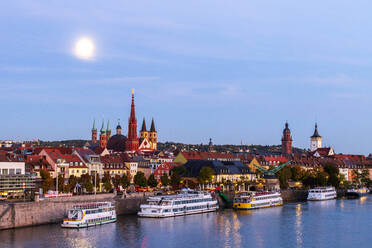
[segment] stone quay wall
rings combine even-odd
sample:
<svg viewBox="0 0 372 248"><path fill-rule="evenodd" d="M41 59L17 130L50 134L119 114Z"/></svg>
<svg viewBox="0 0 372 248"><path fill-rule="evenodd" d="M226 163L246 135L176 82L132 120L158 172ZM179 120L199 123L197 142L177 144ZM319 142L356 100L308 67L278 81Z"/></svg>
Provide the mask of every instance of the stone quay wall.
<svg viewBox="0 0 372 248"><path fill-rule="evenodd" d="M31 226L53 223L61 223L63 219L67 217L67 213L74 205L100 201L109 201L114 203L118 215L129 214L136 214L139 209L140 204L144 203L150 194L148 193L136 193L128 195L118 196L114 194L107 194L89 195L66 197L47 199L37 202L32 202L4 203L0 204L0 230L7 229Z"/></svg>

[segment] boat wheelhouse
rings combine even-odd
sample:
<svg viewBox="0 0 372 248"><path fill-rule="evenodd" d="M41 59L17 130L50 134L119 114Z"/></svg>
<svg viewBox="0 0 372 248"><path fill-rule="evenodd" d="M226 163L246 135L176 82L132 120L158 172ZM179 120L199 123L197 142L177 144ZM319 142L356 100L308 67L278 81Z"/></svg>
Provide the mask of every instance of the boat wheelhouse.
<svg viewBox="0 0 372 248"><path fill-rule="evenodd" d="M318 188L311 189L309 190L307 200L314 201L318 201L335 199L337 198L337 194L335 188L333 187L316 187Z"/></svg>
<svg viewBox="0 0 372 248"><path fill-rule="evenodd" d="M161 196L149 197L147 204L142 204L138 213L139 217L151 217L155 218L170 217L180 216L185 215L202 213L216 211L218 208L218 202L214 199L210 193L200 192L184 191L180 194L174 195Z"/></svg>
<svg viewBox="0 0 372 248"><path fill-rule="evenodd" d="M283 205L283 200L280 193L278 192L244 192L235 196L233 203L233 208L235 209L242 210L246 210L263 208L270 207L279 206Z"/></svg>
<svg viewBox="0 0 372 248"><path fill-rule="evenodd" d="M98 202L96 203L91 203L73 206L73 208L68 211L68 218L64 220L61 225L62 227L75 228L87 227L100 225L117 221L116 220L116 213L114 205L110 202Z"/></svg>

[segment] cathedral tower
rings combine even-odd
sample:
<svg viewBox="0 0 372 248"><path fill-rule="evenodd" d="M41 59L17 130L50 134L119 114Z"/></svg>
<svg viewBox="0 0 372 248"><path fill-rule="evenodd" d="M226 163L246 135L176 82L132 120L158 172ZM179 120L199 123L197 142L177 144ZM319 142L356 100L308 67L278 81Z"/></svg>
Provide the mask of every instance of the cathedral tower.
<svg viewBox="0 0 372 248"><path fill-rule="evenodd" d="M148 132L146 127L145 118L143 120L142 127L140 133L140 138L143 139L147 138L148 140L149 136L149 132Z"/></svg>
<svg viewBox="0 0 372 248"><path fill-rule="evenodd" d="M122 133L122 128L120 124L120 119L118 119L118 124L116 128L116 133L117 135L121 135Z"/></svg>
<svg viewBox="0 0 372 248"><path fill-rule="evenodd" d="M131 152L137 151L139 147L139 140L137 136L137 122L135 114L134 94L134 90L132 90L132 97L131 110L130 117L128 123L128 138L126 144L126 151Z"/></svg>
<svg viewBox="0 0 372 248"><path fill-rule="evenodd" d="M213 152L213 145L212 138L210 138L209 143L208 150L209 152Z"/></svg>
<svg viewBox="0 0 372 248"><path fill-rule="evenodd" d="M317 149L322 147L322 138L319 134L318 131L317 123L315 123L315 128L314 133L310 138L310 149L312 152L317 150Z"/></svg>
<svg viewBox="0 0 372 248"><path fill-rule="evenodd" d="M288 127L288 122L286 122L285 127L284 131L283 129L282 146L282 155L284 156L288 156L292 154L292 141L291 132L289 128Z"/></svg>
<svg viewBox="0 0 372 248"><path fill-rule="evenodd" d="M157 133L155 128L154 119L152 119L151 128L150 127L149 137L152 147L153 150L157 150Z"/></svg>
<svg viewBox="0 0 372 248"><path fill-rule="evenodd" d="M100 146L102 149L106 148L107 143L106 132L104 126L104 119L102 122L102 126L100 130Z"/></svg>
<svg viewBox="0 0 372 248"><path fill-rule="evenodd" d="M97 132L96 123L94 119L93 126L93 127L91 131L92 132L91 139L92 143L95 144L97 143Z"/></svg>
<svg viewBox="0 0 372 248"><path fill-rule="evenodd" d="M109 140L111 136L110 121L108 119L107 125L106 134L107 142Z"/></svg>

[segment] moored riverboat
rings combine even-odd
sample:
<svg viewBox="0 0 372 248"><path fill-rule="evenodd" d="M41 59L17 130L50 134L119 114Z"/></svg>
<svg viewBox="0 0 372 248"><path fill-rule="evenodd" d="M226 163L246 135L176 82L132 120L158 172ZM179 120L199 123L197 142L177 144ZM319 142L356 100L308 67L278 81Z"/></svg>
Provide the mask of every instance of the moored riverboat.
<svg viewBox="0 0 372 248"><path fill-rule="evenodd" d="M68 211L68 218L64 220L61 226L68 228L78 228L94 226L100 225L108 223L115 222L116 220L116 213L115 208L111 202L99 202L95 203L91 203L72 206L74 207Z"/></svg>
<svg viewBox="0 0 372 248"><path fill-rule="evenodd" d="M139 217L149 217L156 218L171 217L194 214L216 211L219 208L217 200L213 199L212 195L210 193L202 192L195 192L187 190L183 190L182 193L174 195L159 196L149 197L147 204L142 204L138 213Z"/></svg>
<svg viewBox="0 0 372 248"><path fill-rule="evenodd" d="M356 199L368 194L370 192L369 189L365 188L361 188L357 189L355 188L353 189L348 189L345 194L348 199Z"/></svg>
<svg viewBox="0 0 372 248"><path fill-rule="evenodd" d="M307 200L312 201L333 200L332 199L337 199L337 193L334 187L318 187L309 190Z"/></svg>
<svg viewBox="0 0 372 248"><path fill-rule="evenodd" d="M270 207L279 206L283 205L283 200L280 193L278 192L244 192L239 194L234 198L233 207L235 209L242 210L246 210L263 208Z"/></svg>

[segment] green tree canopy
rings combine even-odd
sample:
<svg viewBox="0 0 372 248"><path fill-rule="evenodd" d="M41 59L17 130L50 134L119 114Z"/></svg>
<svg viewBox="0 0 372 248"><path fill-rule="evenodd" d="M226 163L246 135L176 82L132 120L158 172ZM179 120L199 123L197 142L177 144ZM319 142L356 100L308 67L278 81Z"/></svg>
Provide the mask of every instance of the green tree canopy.
<svg viewBox="0 0 372 248"><path fill-rule="evenodd" d="M119 175L115 175L112 179L113 184L116 189L119 185L122 185L121 182L122 181L122 177Z"/></svg>
<svg viewBox="0 0 372 248"><path fill-rule="evenodd" d="M68 180L68 187L70 191L71 192L72 192L76 186L76 185L78 182L78 178L73 175L71 175Z"/></svg>
<svg viewBox="0 0 372 248"><path fill-rule="evenodd" d="M182 177L186 176L188 171L187 170L184 166L176 166L171 169L171 174L175 173L179 173L177 174Z"/></svg>
<svg viewBox="0 0 372 248"><path fill-rule="evenodd" d="M109 172L105 172L102 181L104 183L104 187L105 191L109 192L110 191L112 190L111 176L110 176Z"/></svg>
<svg viewBox="0 0 372 248"><path fill-rule="evenodd" d="M134 181L135 185L142 187L148 186L147 185L147 181L143 172L139 171L138 171L136 175L134 177Z"/></svg>
<svg viewBox="0 0 372 248"><path fill-rule="evenodd" d="M63 192L65 190L64 183L65 180L64 175L60 174L59 176L58 174L58 190L59 192Z"/></svg>
<svg viewBox="0 0 372 248"><path fill-rule="evenodd" d="M288 188L288 180L292 178L292 171L291 167L289 167L285 166L285 167L281 169L281 170L276 173L277 178L279 179L280 185L281 188L284 189Z"/></svg>
<svg viewBox="0 0 372 248"><path fill-rule="evenodd" d="M148 184L149 186L154 188L155 187L158 185L158 182L155 178L154 174L151 174L148 179Z"/></svg>
<svg viewBox="0 0 372 248"><path fill-rule="evenodd" d="M324 173L325 171L329 176L334 175L338 176L339 172L339 170L334 164L328 163L326 164L325 164L323 168L324 169Z"/></svg>
<svg viewBox="0 0 372 248"><path fill-rule="evenodd" d="M211 182L214 174L214 170L212 168L204 166L205 167L202 167L199 173L198 179L199 183L207 183Z"/></svg>
<svg viewBox="0 0 372 248"><path fill-rule="evenodd" d="M291 174L292 174L291 176L292 180L296 181L300 181L304 179L305 175L305 170L303 169L299 166L293 166L295 167L290 167L291 169Z"/></svg>
<svg viewBox="0 0 372 248"><path fill-rule="evenodd" d="M160 177L161 182L163 186L168 186L169 184L169 179L168 175L164 174Z"/></svg>
<svg viewBox="0 0 372 248"><path fill-rule="evenodd" d="M41 187L43 190L44 195L48 190L50 190L53 184L53 180L51 176L50 177L50 173L46 170L44 169L40 171L40 175L42 179L42 183Z"/></svg>
<svg viewBox="0 0 372 248"><path fill-rule="evenodd" d="M123 188L125 188L129 187L130 183L130 180L127 174L125 173L124 173L121 178L121 184Z"/></svg>

